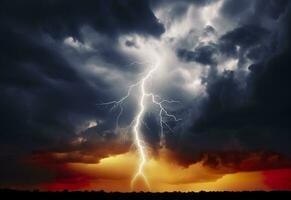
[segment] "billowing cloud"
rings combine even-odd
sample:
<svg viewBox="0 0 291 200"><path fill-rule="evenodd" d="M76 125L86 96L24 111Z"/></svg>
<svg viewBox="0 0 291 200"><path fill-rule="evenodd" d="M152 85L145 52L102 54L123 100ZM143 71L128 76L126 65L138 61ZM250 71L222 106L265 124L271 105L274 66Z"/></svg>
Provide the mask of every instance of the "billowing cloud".
<svg viewBox="0 0 291 200"><path fill-rule="evenodd" d="M175 163L174 169L187 166L184 180L165 176L161 178L168 184L182 184L190 179L213 180L220 178L219 172L228 173L244 171L255 171L286 168L290 167L290 84L290 5L289 1L257 0L253 1L217 0L147 1L121 0L72 2L65 0L47 2L31 0L26 2L12 1L1 1L0 6L1 45L0 64L1 68L0 79L1 136L0 161L7 164L0 166L0 185L25 184L26 175L30 176L34 170L38 176L32 178L32 184L49 180L57 173L60 187L67 184L66 174L67 164L74 166L90 164L102 165L102 160L115 155L127 155L133 150L131 129L133 120L137 110L137 98L140 91L134 88L122 108L118 106L112 107L103 103L115 101L127 94L130 85L137 83L152 65L158 64L158 69L150 79L146 88L161 99L169 99L175 103L164 102L165 108L180 120L165 119L168 125L164 130L165 136L161 136L160 122L157 114L159 108L147 102L148 110L144 117L142 130L147 147L153 158L152 165L161 170L172 170L168 160L164 162L161 153L161 147ZM57 163L61 168L54 166L48 170L41 169L38 164L49 161ZM197 168L202 171L207 169L203 177L190 177L192 167ZM81 182L89 183L95 177L91 174L83 176L77 173L81 178ZM116 175L116 179L128 178L128 174ZM108 174L105 168L98 172L100 176ZM25 173L17 173L22 166ZM77 180L79 176L72 176L72 180ZM9 179L10 174L18 174ZM151 179L155 179L153 170Z"/></svg>

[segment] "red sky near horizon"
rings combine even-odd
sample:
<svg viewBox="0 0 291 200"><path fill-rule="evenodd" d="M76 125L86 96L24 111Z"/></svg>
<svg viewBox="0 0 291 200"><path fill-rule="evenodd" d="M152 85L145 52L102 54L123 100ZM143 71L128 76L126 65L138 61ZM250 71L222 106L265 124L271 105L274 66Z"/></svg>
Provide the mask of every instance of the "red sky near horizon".
<svg viewBox="0 0 291 200"><path fill-rule="evenodd" d="M163 149L159 151L159 156L150 158L145 168L145 173L151 186L148 189L142 180L138 180L132 189L130 183L136 169L138 161L137 155L133 152L129 152L105 157L95 163L91 162L77 162L65 161L65 154L57 153L48 155L43 152L36 156L28 163L46 169L48 173L54 174L46 180L33 185L15 185L14 188L34 189L36 188L45 191L55 191L68 190L72 191L79 190L102 190L110 192L115 191L123 192L138 191L150 191L154 192L177 191L187 192L194 191L251 191L262 190L266 191L275 190L291 190L291 168L282 168L262 170L253 170L258 163L256 163L254 157L244 161L243 167L236 167L241 169L232 169L224 165L220 164L215 167L211 166L203 160L186 166L176 162L172 159L168 150Z"/></svg>

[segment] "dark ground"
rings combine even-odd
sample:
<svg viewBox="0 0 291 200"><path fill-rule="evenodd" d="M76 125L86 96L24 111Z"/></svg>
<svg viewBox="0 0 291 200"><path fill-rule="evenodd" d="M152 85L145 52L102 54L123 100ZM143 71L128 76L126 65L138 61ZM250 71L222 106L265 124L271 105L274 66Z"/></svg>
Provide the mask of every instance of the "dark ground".
<svg viewBox="0 0 291 200"><path fill-rule="evenodd" d="M290 199L291 195L291 191L278 191L266 192L262 191L250 192L200 192L196 193L192 192L190 193L174 192L156 193L144 192L122 193L117 192L109 193L102 191L83 191L85 192L78 191L72 192L68 191L56 192L41 192L37 190L30 191L18 190L4 189L0 189L0 197L6 197L10 198L15 195L15 196L19 195L19 197L24 198L24 196L30 197L43 198L43 197L48 198L56 196L62 196L67 197L78 198L79 195L83 198L87 196L95 199L93 200L104 199L122 199L126 200L135 199L155 199L159 200L164 199L180 199L184 200L201 198L204 199L210 199L215 198L217 199L230 197L232 199L239 198L243 198L243 199L257 196L260 198L271 198Z"/></svg>

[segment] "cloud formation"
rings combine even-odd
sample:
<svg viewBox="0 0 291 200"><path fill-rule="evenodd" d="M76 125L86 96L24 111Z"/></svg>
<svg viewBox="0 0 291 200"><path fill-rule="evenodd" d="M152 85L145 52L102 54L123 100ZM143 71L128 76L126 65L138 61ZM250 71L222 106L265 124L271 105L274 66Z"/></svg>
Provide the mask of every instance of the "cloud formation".
<svg viewBox="0 0 291 200"><path fill-rule="evenodd" d="M148 65L159 62L159 69L151 80L150 89L162 97L179 101L173 105L166 105L167 109L182 119L179 123L169 121L169 127L166 131L165 146L180 165L190 165L203 160L206 165L216 169L218 165L227 166L230 158L236 160L231 170L246 171L290 167L289 159L291 155L290 142L290 60L290 3L286 0L250 0L240 1L230 0L136 1L132 0L86 1L40 1L30 0L24 2L3 0L0 4L1 47L0 62L1 69L0 78L0 108L1 120L0 161L7 164L0 166L1 184L22 183L26 176L36 170L44 180L51 178L53 172L47 173L21 160L38 154L61 163L70 162L94 163L110 155L126 153L131 149L131 135L128 127L136 111L136 90L124 105L124 111L117 125L116 120L119 110L110 111L110 107L100 106L101 103L116 100L125 95L129 86L134 83L141 77ZM146 141L154 156L159 157L160 145L159 123L155 113L157 108L152 105L144 120L147 124L143 129ZM6 175L17 174L18 168L23 166L25 171L10 179ZM275 152L265 159L265 152ZM251 168L244 163L251 163ZM36 178L36 182L44 181Z"/></svg>

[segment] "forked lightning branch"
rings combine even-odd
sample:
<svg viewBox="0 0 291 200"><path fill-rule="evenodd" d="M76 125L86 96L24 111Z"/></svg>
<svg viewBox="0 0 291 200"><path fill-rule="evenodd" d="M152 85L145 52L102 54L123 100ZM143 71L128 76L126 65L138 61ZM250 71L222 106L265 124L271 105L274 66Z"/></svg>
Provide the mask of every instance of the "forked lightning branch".
<svg viewBox="0 0 291 200"><path fill-rule="evenodd" d="M142 130L142 125L145 124L143 119L145 114L148 110L147 103L145 102L150 101L154 105L158 107L157 115L159 119L160 131L160 135L161 141L163 144L164 136L164 129L172 130L171 129L167 122L170 119L176 121L180 120L174 115L170 113L166 110L165 104L177 103L177 101L164 99L148 90L149 90L147 86L150 82L155 73L159 67L159 62L152 65L148 65L144 75L135 83L129 86L126 95L122 97L118 100L104 103L98 105L111 105L111 110L115 109L119 109L119 113L117 115L116 124L117 128L119 125L119 121L122 116L124 108L123 107L124 102L132 95L135 90L133 89L137 89L138 93L137 102L136 102L138 109L130 126L136 149L139 157L139 161L138 166L135 172L131 181L131 187L134 191L134 187L138 178L141 178L150 190L150 184L144 170L145 165L148 159L147 147Z"/></svg>

